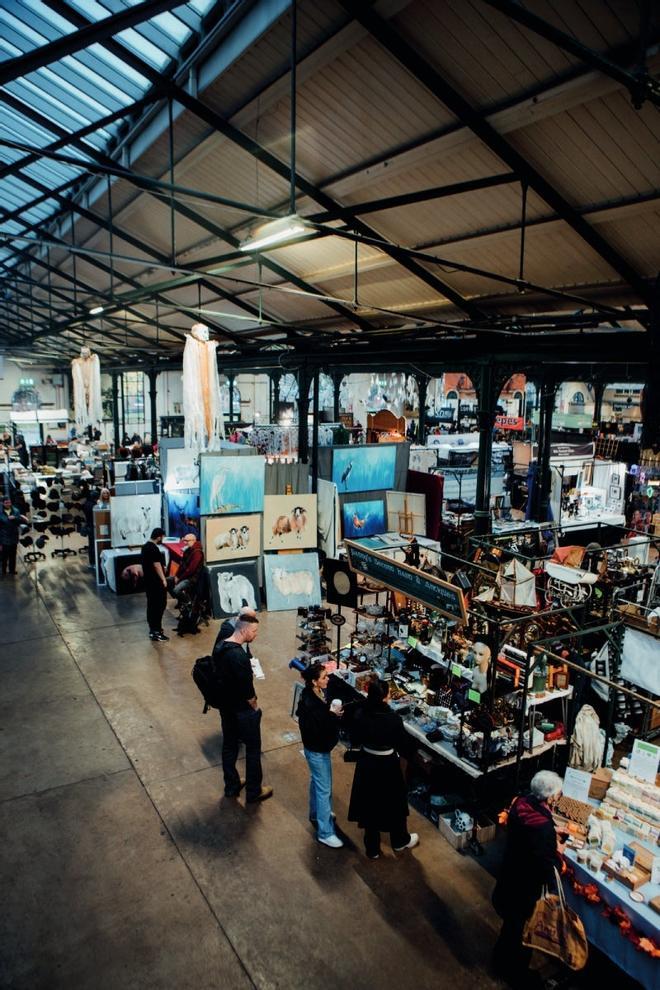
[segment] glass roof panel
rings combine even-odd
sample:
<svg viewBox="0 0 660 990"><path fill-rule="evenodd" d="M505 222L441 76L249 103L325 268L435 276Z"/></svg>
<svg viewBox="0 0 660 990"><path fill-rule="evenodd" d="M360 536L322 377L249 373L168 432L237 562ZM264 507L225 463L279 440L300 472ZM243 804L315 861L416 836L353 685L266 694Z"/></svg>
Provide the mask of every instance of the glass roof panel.
<svg viewBox="0 0 660 990"><path fill-rule="evenodd" d="M37 150L125 108L129 113L132 103L149 92L151 81L100 42L67 54L7 83L0 95L0 139L15 141ZM0 167L18 163L17 169L0 180L0 216L16 212L16 218L2 224L3 233L16 234L57 214L62 206L50 191L68 187L90 173L83 167L95 150L104 150L123 123L121 119L88 135L83 142L90 150L90 157L73 141L62 149L65 155L81 159L81 167L44 157L31 161L25 151L0 146ZM82 21L94 24L143 0L61 0L54 9L41 0L0 0L0 62L12 59L78 32ZM191 0L113 35L113 39L157 71L165 73L193 33L201 31L202 19L219 0ZM242 0L227 0L219 6L224 13ZM11 246L1 248L2 258L11 258ZM9 95L23 107L16 109L6 101Z"/></svg>

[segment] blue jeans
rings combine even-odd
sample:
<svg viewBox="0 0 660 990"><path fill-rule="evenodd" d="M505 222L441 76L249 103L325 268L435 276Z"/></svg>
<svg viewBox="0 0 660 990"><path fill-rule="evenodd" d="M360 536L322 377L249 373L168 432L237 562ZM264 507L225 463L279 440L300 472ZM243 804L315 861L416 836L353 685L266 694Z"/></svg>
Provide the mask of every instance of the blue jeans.
<svg viewBox="0 0 660 990"><path fill-rule="evenodd" d="M331 754L311 751L305 748L304 753L310 772L309 809L309 818L317 822L317 830L318 838L326 839L335 834L334 822L332 816L332 769Z"/></svg>

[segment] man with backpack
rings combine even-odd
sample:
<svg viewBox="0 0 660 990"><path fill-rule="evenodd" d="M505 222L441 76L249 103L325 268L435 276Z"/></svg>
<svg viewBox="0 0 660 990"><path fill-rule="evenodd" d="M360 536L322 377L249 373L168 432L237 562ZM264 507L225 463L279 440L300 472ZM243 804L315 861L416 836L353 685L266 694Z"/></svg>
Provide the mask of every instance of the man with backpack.
<svg viewBox="0 0 660 990"><path fill-rule="evenodd" d="M244 647L256 638L259 621L254 610L242 609L236 619L232 634L215 646L213 654L220 688L220 715L223 735L222 762L226 797L237 797L245 784L247 803L260 802L272 796L274 788L262 785L261 748L260 722L262 713L259 707L254 687L252 667ZM246 780L242 781L235 766L241 742L245 745L246 769Z"/></svg>

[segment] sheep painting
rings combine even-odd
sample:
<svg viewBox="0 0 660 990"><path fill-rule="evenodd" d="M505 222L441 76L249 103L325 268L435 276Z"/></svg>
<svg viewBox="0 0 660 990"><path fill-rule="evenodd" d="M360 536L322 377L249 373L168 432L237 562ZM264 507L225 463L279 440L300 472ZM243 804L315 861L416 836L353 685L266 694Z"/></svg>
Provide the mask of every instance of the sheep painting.
<svg viewBox="0 0 660 990"><path fill-rule="evenodd" d="M268 550L317 548L317 495L295 494L283 496L266 496L264 503L264 549Z"/></svg>
<svg viewBox="0 0 660 990"><path fill-rule="evenodd" d="M308 606L320 603L321 599L318 553L302 553L293 555L266 554L264 558L264 570L268 609L273 611L294 609L303 606Z"/></svg>
<svg viewBox="0 0 660 990"><path fill-rule="evenodd" d="M257 561L253 561L209 566L214 617L235 616L242 606L246 606L258 610L260 606Z"/></svg>
<svg viewBox="0 0 660 990"><path fill-rule="evenodd" d="M111 519L111 541L113 547L122 546L140 546L148 540L153 529L161 526L161 495L128 495L112 497L110 501Z"/></svg>
<svg viewBox="0 0 660 990"><path fill-rule="evenodd" d="M195 457L195 452L187 448L168 448L164 453L164 459L166 463L165 482L165 492L185 489L199 488L199 467Z"/></svg>
<svg viewBox="0 0 660 990"><path fill-rule="evenodd" d="M208 562L214 562L258 556L261 549L261 518L259 514L251 515L211 517L205 519L205 536L206 558Z"/></svg>

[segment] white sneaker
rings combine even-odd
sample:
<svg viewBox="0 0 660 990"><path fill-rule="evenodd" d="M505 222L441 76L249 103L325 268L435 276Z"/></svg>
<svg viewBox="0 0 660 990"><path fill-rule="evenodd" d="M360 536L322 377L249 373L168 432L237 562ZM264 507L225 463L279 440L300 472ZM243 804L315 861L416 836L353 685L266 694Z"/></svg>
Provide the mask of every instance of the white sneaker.
<svg viewBox="0 0 660 990"><path fill-rule="evenodd" d="M401 847L394 847L394 851L398 852L402 851L406 849L411 849L415 847L419 844L419 835L416 833L411 833L409 842L405 846Z"/></svg>
<svg viewBox="0 0 660 990"><path fill-rule="evenodd" d="M318 840L321 843L331 848L337 849L343 847L344 844L341 839L339 839L337 835L331 835L330 837L324 838L319 837Z"/></svg>

